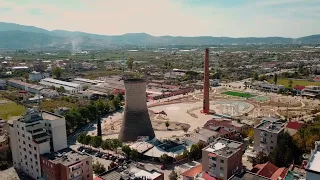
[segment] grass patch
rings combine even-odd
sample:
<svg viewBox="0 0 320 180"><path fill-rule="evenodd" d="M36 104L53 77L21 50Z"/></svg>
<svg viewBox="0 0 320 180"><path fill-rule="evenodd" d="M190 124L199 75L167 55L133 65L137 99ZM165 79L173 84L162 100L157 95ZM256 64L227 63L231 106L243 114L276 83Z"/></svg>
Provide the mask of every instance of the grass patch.
<svg viewBox="0 0 320 180"><path fill-rule="evenodd" d="M296 85L303 86L308 86L312 85L316 86L320 86L320 82L311 81L305 80L292 80L293 84L292 82L292 88L296 86ZM278 78L277 84L284 85L287 89L288 87L288 86L290 79L284 78ZM273 78L271 79L269 79L268 82L273 83Z"/></svg>
<svg viewBox="0 0 320 180"><path fill-rule="evenodd" d="M68 102L64 100L44 100L46 101L42 101L40 105L41 109L42 110L49 111L53 111L59 107L61 107L74 108L78 106L76 103Z"/></svg>
<svg viewBox="0 0 320 180"><path fill-rule="evenodd" d="M249 93L245 93L232 91L227 91L225 92L220 93L223 94L231 96L234 96L246 98L250 98L256 96Z"/></svg>
<svg viewBox="0 0 320 180"><path fill-rule="evenodd" d="M0 118L5 120L9 120L12 117L16 116L20 116L24 114L25 110L26 109L22 106L12 101L6 99L0 98L1 103L0 104Z"/></svg>

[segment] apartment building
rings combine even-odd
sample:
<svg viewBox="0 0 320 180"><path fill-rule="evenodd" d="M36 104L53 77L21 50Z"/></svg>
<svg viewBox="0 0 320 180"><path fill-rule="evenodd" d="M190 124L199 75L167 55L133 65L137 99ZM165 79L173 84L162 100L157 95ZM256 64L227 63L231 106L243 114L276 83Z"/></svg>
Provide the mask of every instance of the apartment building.
<svg viewBox="0 0 320 180"><path fill-rule="evenodd" d="M268 155L277 145L279 135L284 132L285 126L285 124L279 121L280 120L275 118L271 118L267 117L269 118L263 118L260 124L257 125L254 129L254 146L253 146L255 151L258 152L262 151Z"/></svg>
<svg viewBox="0 0 320 180"><path fill-rule="evenodd" d="M320 97L320 86L306 86L302 91L301 95L303 96L314 97L312 98L316 97Z"/></svg>
<svg viewBox="0 0 320 180"><path fill-rule="evenodd" d="M12 151L13 165L15 168L24 172L30 176L35 179L39 179L41 176L40 155L42 154L60 150L66 148L67 146L65 123L64 117L55 115L51 113L47 112L40 112L35 108L33 109L29 109L25 112L24 116L16 120L9 122L10 145Z"/></svg>
<svg viewBox="0 0 320 180"><path fill-rule="evenodd" d="M320 178L320 141L316 141L318 142L315 142L315 148L311 153L311 157L309 162L306 168L306 176L307 180L319 180Z"/></svg>
<svg viewBox="0 0 320 180"><path fill-rule="evenodd" d="M213 178L226 180L235 174L241 173L243 169L242 160L242 155L243 143L219 137L213 141L210 145L202 149L202 178L207 179L211 179Z"/></svg>
<svg viewBox="0 0 320 180"><path fill-rule="evenodd" d="M83 86L81 84L73 83L65 81L63 81L51 78L44 78L46 79L42 79L39 83L42 85L47 86L45 87L50 87L54 86L56 88L64 87L65 91L70 94L74 94L78 93L78 92L83 90Z"/></svg>
<svg viewBox="0 0 320 180"><path fill-rule="evenodd" d="M55 153L48 153L41 155L40 160L41 165L42 177L48 180L67 180L71 179L76 180L93 180L92 167L92 157L87 155L82 155L71 150L71 149L67 148L67 149L62 150Z"/></svg>

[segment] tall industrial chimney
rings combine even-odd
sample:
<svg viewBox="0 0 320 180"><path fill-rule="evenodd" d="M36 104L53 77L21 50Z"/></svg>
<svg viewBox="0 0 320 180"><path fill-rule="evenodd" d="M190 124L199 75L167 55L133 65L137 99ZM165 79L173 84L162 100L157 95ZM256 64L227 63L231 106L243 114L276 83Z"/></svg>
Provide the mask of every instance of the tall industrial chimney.
<svg viewBox="0 0 320 180"><path fill-rule="evenodd" d="M125 142L132 141L136 141L138 137L149 137L150 140L154 138L155 136L149 115L146 100L146 84L145 80L141 79L128 79L124 81L125 89L125 106L123 120L122 125L119 136L119 139Z"/></svg>
<svg viewBox="0 0 320 180"><path fill-rule="evenodd" d="M203 106L202 113L206 113L205 114L209 113L210 109L209 104L209 73L209 48L207 48L205 49L204 66L204 78L203 95Z"/></svg>

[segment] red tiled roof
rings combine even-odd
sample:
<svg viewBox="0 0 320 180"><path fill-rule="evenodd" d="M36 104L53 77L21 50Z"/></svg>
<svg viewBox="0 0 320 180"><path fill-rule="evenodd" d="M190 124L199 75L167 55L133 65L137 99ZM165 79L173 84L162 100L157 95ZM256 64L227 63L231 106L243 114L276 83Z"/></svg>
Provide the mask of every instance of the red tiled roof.
<svg viewBox="0 0 320 180"><path fill-rule="evenodd" d="M203 173L202 178L206 180L217 180L217 179L213 177L206 173Z"/></svg>
<svg viewBox="0 0 320 180"><path fill-rule="evenodd" d="M306 86L301 86L297 85L293 88L299 90L300 90L300 91L306 88L304 87Z"/></svg>
<svg viewBox="0 0 320 180"><path fill-rule="evenodd" d="M286 175L288 171L288 169L286 168L280 168L276 170L273 174L270 179L273 180L278 180L279 177L284 178Z"/></svg>
<svg viewBox="0 0 320 180"><path fill-rule="evenodd" d="M300 123L295 121L289 121L289 122L286 127L286 128L293 129L297 130L300 129L303 124L304 123Z"/></svg>
<svg viewBox="0 0 320 180"><path fill-rule="evenodd" d="M264 164L259 164L254 167L251 172L255 173L256 174L264 177L271 178L271 177L274 173L275 171L279 169L279 168L274 165L270 162L268 162Z"/></svg>
<svg viewBox="0 0 320 180"><path fill-rule="evenodd" d="M199 164L199 165L192 168L188 170L183 173L182 172L182 176L190 177L194 177L198 174L202 172L202 164Z"/></svg>

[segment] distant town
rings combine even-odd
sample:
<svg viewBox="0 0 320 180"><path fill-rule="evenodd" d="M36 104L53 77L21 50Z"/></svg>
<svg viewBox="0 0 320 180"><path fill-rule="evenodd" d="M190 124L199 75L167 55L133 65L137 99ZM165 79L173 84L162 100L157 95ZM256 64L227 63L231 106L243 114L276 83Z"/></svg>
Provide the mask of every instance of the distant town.
<svg viewBox="0 0 320 180"><path fill-rule="evenodd" d="M129 46L97 50L78 47L71 50L30 50L26 49L14 50L10 49L0 50L0 179L101 180L165 180L320 180L320 49L318 45L248 44L249 45L175 46Z"/></svg>

